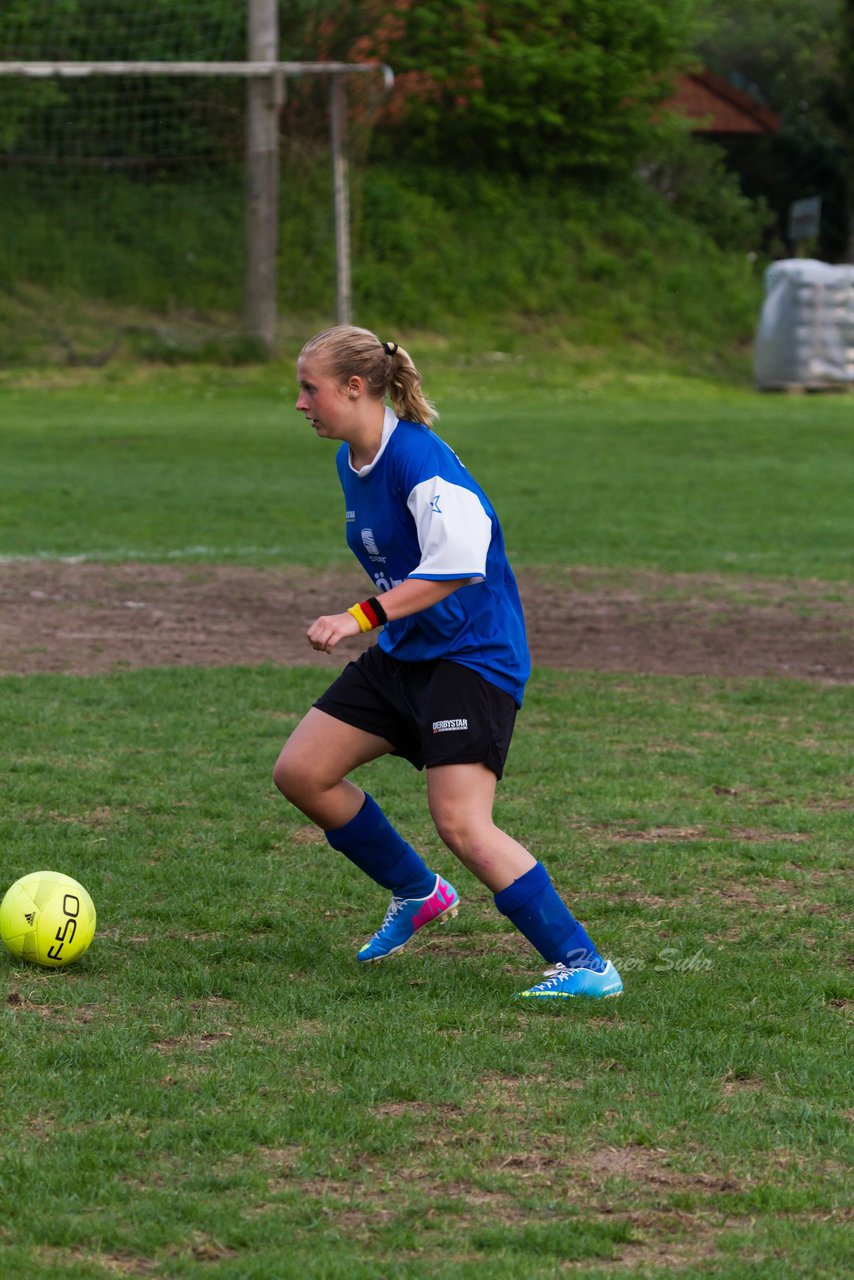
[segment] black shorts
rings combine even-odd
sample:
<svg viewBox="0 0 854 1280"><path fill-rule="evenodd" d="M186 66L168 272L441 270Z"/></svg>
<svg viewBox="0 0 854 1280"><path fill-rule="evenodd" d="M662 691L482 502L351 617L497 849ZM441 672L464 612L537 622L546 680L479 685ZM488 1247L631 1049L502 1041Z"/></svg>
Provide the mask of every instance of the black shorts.
<svg viewBox="0 0 854 1280"><path fill-rule="evenodd" d="M352 726L381 737L394 744L394 754L409 760L416 768L465 763L484 763L500 780L509 749L517 708L513 698L470 668L454 661L403 662L388 655L375 644L347 666L315 704L318 709Z"/></svg>

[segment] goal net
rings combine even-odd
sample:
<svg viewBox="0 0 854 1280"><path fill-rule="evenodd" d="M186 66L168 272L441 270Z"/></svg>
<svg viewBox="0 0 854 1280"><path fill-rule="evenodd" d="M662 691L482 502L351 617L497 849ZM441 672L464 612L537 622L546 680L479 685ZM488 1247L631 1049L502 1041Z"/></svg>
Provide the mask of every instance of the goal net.
<svg viewBox="0 0 854 1280"><path fill-rule="evenodd" d="M238 358L248 350L242 338L247 80L240 75L66 74L3 74L0 85L0 366L45 361L102 363L118 348L152 359ZM236 0L9 0L0 10L0 63L243 63L247 56L247 5ZM280 312L334 318L336 278L328 77L288 80L280 122ZM349 94L351 159L364 153L370 121L382 95L382 78L359 77ZM296 39L283 30L279 58L298 57L316 34L303 28Z"/></svg>

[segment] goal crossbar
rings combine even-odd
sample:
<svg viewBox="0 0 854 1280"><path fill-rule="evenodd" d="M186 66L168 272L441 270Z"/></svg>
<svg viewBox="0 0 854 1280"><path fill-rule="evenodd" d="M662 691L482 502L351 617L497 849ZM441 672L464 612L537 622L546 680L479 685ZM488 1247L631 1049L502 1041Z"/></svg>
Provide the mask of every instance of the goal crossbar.
<svg viewBox="0 0 854 1280"><path fill-rule="evenodd" d="M74 78L90 76L194 76L260 78L280 75L287 78L309 75L329 75L334 76L381 71L387 91L394 86L394 73L388 65L375 62L353 63L332 62L230 61L223 62L167 61L0 61L0 76L37 78L58 77Z"/></svg>

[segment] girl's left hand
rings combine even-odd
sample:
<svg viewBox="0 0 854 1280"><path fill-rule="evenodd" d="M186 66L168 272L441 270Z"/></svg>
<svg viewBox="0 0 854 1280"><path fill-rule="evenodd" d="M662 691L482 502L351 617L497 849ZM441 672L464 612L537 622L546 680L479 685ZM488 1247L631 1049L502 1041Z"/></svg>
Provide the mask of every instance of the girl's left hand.
<svg viewBox="0 0 854 1280"><path fill-rule="evenodd" d="M315 650L330 653L342 639L361 635L359 624L349 612L345 612L334 615L323 616L315 620L306 633L309 643Z"/></svg>

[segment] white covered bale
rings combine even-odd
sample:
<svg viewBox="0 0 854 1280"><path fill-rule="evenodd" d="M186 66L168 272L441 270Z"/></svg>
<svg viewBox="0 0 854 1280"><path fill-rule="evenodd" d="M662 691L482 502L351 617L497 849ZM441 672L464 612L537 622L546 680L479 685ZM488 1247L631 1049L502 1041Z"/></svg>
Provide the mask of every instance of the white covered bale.
<svg viewBox="0 0 854 1280"><path fill-rule="evenodd" d="M790 387L820 389L854 385L854 266L829 264L809 259L791 259L773 263L765 273L765 296L755 343L754 368L756 386L761 389L784 389Z"/></svg>

